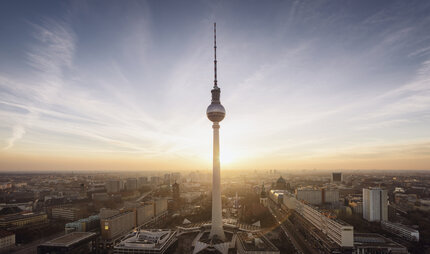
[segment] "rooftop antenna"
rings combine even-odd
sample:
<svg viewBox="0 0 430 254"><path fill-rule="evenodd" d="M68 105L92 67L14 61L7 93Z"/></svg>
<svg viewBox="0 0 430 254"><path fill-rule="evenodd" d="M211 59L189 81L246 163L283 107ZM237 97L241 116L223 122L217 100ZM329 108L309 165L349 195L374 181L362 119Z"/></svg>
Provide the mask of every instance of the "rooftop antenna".
<svg viewBox="0 0 430 254"><path fill-rule="evenodd" d="M217 68L216 51L217 48L216 43L216 21L214 24L214 87L217 87Z"/></svg>

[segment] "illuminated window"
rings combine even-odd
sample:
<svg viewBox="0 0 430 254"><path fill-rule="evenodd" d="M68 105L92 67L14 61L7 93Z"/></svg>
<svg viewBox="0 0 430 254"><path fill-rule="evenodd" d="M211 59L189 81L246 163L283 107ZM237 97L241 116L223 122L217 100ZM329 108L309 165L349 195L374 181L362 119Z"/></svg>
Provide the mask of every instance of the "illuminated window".
<svg viewBox="0 0 430 254"><path fill-rule="evenodd" d="M109 229L108 225L105 225L105 230L108 230Z"/></svg>

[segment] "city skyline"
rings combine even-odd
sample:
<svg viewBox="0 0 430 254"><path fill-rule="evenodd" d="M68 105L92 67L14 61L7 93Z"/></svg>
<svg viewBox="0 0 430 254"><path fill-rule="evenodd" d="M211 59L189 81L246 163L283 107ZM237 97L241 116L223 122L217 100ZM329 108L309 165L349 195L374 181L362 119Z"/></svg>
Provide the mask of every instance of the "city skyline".
<svg viewBox="0 0 430 254"><path fill-rule="evenodd" d="M0 3L0 52L0 171L27 170L100 170L209 169L211 165L211 131L204 112L212 83L212 25L214 21L222 28L218 34L219 83L223 90L223 103L229 110L220 135L222 169L287 169L302 168L331 169L427 169L430 161L429 111L430 107L430 40L428 33L430 3L388 1L375 4L368 2L273 2L269 5L257 2L180 2L48 2L28 3Z"/></svg>

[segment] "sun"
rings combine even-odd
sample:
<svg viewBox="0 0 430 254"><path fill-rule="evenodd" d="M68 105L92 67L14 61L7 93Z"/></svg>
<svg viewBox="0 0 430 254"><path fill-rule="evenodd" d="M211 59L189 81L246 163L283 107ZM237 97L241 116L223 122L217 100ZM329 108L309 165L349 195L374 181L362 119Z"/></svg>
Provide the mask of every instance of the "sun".
<svg viewBox="0 0 430 254"><path fill-rule="evenodd" d="M220 154L220 161L221 165L231 164L237 162L239 156L233 151L225 150L227 151L222 151Z"/></svg>

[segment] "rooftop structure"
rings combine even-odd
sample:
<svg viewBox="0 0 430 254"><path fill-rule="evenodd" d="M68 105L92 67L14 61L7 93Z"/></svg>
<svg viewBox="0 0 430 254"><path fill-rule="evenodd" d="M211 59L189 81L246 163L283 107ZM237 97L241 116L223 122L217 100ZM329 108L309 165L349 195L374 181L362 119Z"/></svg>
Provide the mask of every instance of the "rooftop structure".
<svg viewBox="0 0 430 254"><path fill-rule="evenodd" d="M90 232L73 232L46 242L42 244L37 247L37 254L56 253L89 253L92 248L89 243L92 243L92 246L94 246L94 242L96 238L97 234Z"/></svg>
<svg viewBox="0 0 430 254"><path fill-rule="evenodd" d="M388 231L398 235L410 241L414 241L418 242L419 240L419 231L415 229L399 223L395 223L387 221L382 221L381 224L382 228Z"/></svg>
<svg viewBox="0 0 430 254"><path fill-rule="evenodd" d="M372 233L354 233L354 246L357 253L384 253L401 254L405 254L409 252L406 247L391 240L381 235Z"/></svg>
<svg viewBox="0 0 430 254"><path fill-rule="evenodd" d="M236 243L237 253L242 254L249 254L253 253L266 254L277 254L281 252L263 235L259 232L250 233L244 232L238 232L237 235L237 239Z"/></svg>
<svg viewBox="0 0 430 254"><path fill-rule="evenodd" d="M141 230L128 235L119 244L114 247L114 254L137 253L143 253L160 254L165 253L167 249L175 243L177 239L176 232L169 229L154 229L150 230Z"/></svg>
<svg viewBox="0 0 430 254"><path fill-rule="evenodd" d="M30 213L14 214L1 217L0 220L0 227L3 228L16 228L23 227L30 224L36 224L43 223L47 222L47 214L45 213L34 213Z"/></svg>

